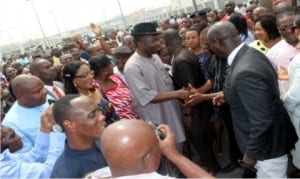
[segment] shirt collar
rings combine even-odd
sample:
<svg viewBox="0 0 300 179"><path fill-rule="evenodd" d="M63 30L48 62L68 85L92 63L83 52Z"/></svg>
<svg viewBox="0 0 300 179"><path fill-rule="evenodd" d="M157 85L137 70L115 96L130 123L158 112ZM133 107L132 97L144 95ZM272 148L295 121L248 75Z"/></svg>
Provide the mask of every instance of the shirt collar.
<svg viewBox="0 0 300 179"><path fill-rule="evenodd" d="M234 49L229 55L227 59L227 60L229 67L232 63L235 57L239 51L239 50L246 44L242 43Z"/></svg>

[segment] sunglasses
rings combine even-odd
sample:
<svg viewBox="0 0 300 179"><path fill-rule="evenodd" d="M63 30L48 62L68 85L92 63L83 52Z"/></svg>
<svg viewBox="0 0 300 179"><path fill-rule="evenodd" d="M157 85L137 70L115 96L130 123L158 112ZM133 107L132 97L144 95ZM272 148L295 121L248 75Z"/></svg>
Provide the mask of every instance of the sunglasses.
<svg viewBox="0 0 300 179"><path fill-rule="evenodd" d="M92 71L79 75L73 76L76 78L87 78L89 75L94 76L94 71Z"/></svg>

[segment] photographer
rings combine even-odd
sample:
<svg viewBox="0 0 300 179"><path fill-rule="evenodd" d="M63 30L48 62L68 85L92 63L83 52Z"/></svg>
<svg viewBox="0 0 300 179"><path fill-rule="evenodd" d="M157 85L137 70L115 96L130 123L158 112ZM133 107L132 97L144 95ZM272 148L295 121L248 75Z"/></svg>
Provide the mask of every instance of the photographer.
<svg viewBox="0 0 300 179"><path fill-rule="evenodd" d="M102 177L117 177L126 176L126 178L139 178L150 177L148 178L161 177L171 178L173 177L163 176L156 172L160 163L161 153L177 166L180 171L187 177L194 178L198 178L202 177L209 178L213 178L213 176L178 152L176 148L175 137L167 125L160 125L155 129L156 133L149 124L139 120L126 120L124 121L119 121L108 126L104 131L101 137L101 145L103 154L108 164L109 168L104 168L96 171L87 176L87 178ZM164 134L164 139L160 139L156 136L157 130Z"/></svg>

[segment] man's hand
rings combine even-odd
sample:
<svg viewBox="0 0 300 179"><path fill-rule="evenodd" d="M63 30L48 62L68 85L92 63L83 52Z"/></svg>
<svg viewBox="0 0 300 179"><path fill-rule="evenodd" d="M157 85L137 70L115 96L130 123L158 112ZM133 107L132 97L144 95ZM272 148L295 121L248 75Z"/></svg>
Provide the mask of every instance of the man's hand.
<svg viewBox="0 0 300 179"><path fill-rule="evenodd" d="M225 93L221 92L215 97L214 97L212 101L213 105L218 106L219 106L223 105L226 101L225 100L224 94Z"/></svg>
<svg viewBox="0 0 300 179"><path fill-rule="evenodd" d="M205 97L204 97L205 95L198 92L198 93L193 94L189 96L189 99L185 101L184 106L185 107L190 107L202 102L205 101Z"/></svg>
<svg viewBox="0 0 300 179"><path fill-rule="evenodd" d="M187 100L189 97L190 92L188 90L184 89L179 89L181 90L177 90L177 98L183 100Z"/></svg>
<svg viewBox="0 0 300 179"><path fill-rule="evenodd" d="M51 105L42 113L41 120L41 129L40 129L42 132L49 133L51 132L52 128L53 125L56 124L52 113L53 108L53 104Z"/></svg>
<svg viewBox="0 0 300 179"><path fill-rule="evenodd" d="M243 162L247 168L253 168L255 166L256 162L256 160L251 158L246 155L248 154L244 154L243 158Z"/></svg>
<svg viewBox="0 0 300 179"><path fill-rule="evenodd" d="M281 80L288 80L288 69L286 67L282 66L278 67L280 68L278 71L278 79Z"/></svg>
<svg viewBox="0 0 300 179"><path fill-rule="evenodd" d="M158 126L158 128L161 132L165 134L165 138L162 140L159 139L159 143L160 149L163 155L167 157L168 159L168 156L173 155L179 152L177 151L176 147L175 136L173 132L171 132L170 128L166 125L161 124L161 125Z"/></svg>
<svg viewBox="0 0 300 179"><path fill-rule="evenodd" d="M193 85L189 83L187 88L190 92L192 94L198 93L198 91Z"/></svg>
<svg viewBox="0 0 300 179"><path fill-rule="evenodd" d="M214 177L199 166L178 152L176 148L175 136L167 125L159 125L158 128L161 131L165 134L165 139L163 140L159 140L159 143L160 149L163 155L171 161L184 175L189 178L214 178Z"/></svg>
<svg viewBox="0 0 300 179"><path fill-rule="evenodd" d="M103 34L101 27L96 25L97 24L91 23L90 22L90 26L92 30L96 35L98 38L98 36L102 36Z"/></svg>

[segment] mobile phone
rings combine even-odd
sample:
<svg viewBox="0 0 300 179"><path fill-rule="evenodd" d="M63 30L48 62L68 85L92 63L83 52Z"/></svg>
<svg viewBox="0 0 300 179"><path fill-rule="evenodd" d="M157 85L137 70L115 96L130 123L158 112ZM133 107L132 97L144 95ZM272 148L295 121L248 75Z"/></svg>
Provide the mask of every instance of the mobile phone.
<svg viewBox="0 0 300 179"><path fill-rule="evenodd" d="M55 103L56 101L57 100L49 99L48 100L48 104L50 105Z"/></svg>
<svg viewBox="0 0 300 179"><path fill-rule="evenodd" d="M159 138L161 140L165 139L166 136L165 135L162 131L157 128L158 127L157 123L156 125L151 122L148 122L149 125L153 128L155 133Z"/></svg>

